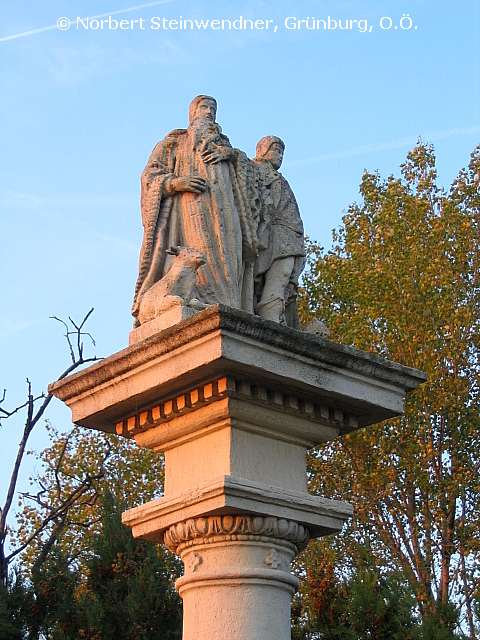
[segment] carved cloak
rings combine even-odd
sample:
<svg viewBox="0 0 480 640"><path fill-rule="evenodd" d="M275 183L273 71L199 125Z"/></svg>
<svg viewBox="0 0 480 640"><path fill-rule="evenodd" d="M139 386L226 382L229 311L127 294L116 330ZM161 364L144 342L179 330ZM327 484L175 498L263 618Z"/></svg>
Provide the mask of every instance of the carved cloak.
<svg viewBox="0 0 480 640"><path fill-rule="evenodd" d="M186 246L204 252L207 263L198 269L194 297L204 304L222 303L232 307L253 311L249 297L253 299L253 275L252 262L256 259L258 245L256 234L258 215L257 173L253 164L243 152L235 149L232 159L212 164L203 162L201 153L216 146L231 147L227 137L222 134L219 125L211 126L211 135L198 145L195 141L195 134L189 129L174 130L155 147L141 176L141 206L144 235L140 255L139 272L131 314L137 316L141 297L152 285L167 273L171 265L171 258L165 251L172 245ZM190 192L174 193L170 185L172 178L193 175L203 177L207 182L207 188L201 195Z"/></svg>

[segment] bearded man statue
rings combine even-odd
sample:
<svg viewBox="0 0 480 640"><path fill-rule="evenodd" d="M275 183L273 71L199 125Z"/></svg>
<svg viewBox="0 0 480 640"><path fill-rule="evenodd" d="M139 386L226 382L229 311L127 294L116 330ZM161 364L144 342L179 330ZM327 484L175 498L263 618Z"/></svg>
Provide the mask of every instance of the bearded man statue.
<svg viewBox="0 0 480 640"><path fill-rule="evenodd" d="M189 128L173 130L154 149L141 176L141 209L144 234L140 256L139 272L132 309L136 327L140 324L137 317L142 296L157 282L167 274L172 265L173 257L167 251L170 246L188 247L203 253L207 261L198 268L193 296L199 309L218 302L253 314L253 262L257 257L258 245L256 231L259 215L259 197L257 193L258 172L244 153L233 147L216 122L217 103L213 97L201 95L192 100L189 110Z"/></svg>

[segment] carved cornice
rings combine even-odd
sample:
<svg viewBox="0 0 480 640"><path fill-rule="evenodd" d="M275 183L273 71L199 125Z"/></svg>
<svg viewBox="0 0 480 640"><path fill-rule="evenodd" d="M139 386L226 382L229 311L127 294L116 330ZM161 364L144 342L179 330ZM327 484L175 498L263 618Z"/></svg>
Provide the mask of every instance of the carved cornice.
<svg viewBox="0 0 480 640"><path fill-rule="evenodd" d="M216 541L227 538L231 540L257 540L267 538L292 543L298 552L305 548L309 542L310 536L307 528L296 522L282 518L255 516L225 515L189 519L171 526L164 535L164 542L168 549L175 553L179 547L187 543Z"/></svg>
<svg viewBox="0 0 480 640"><path fill-rule="evenodd" d="M147 411L139 412L126 418L116 424L116 433L128 438L180 416L191 412L201 407L227 397L234 397L247 400L251 403L271 408L340 430L343 433L358 428L358 420L353 414L345 412L335 407L315 403L294 393L283 393L279 391L237 376L228 376L212 380L182 394L168 399Z"/></svg>
<svg viewBox="0 0 480 640"><path fill-rule="evenodd" d="M149 408L172 402L172 408L182 395L186 396L199 385L230 375L263 384L267 387L292 396L294 400L328 405L329 410L341 408L356 418L360 427L401 414L405 392L415 388L427 378L423 373L329 341L314 335L292 329L240 311L214 305L166 329L50 386L48 391L68 404L71 409L74 423L108 432L115 432L116 425L126 421L135 423L134 413L148 413ZM356 427L345 424L340 430L348 430ZM331 435L327 439L338 436L338 429ZM325 440L323 436L316 444Z"/></svg>
<svg viewBox="0 0 480 640"><path fill-rule="evenodd" d="M407 391L417 388L428 377L422 372L384 359L378 356L335 343L315 335L302 332L220 304L216 304L196 314L179 324L164 330L140 343L131 346L82 371L76 373L49 385L49 392L65 401L109 381L114 377L130 372L134 367L143 366L154 359L173 350L189 344L210 333L221 330L244 336L260 343L316 360L320 364L331 365L395 385Z"/></svg>

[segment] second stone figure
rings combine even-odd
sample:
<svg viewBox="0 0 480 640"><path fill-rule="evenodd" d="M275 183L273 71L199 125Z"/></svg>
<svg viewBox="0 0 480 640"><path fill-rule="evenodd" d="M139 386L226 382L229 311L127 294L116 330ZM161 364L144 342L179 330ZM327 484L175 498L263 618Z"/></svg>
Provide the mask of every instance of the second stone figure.
<svg viewBox="0 0 480 640"><path fill-rule="evenodd" d="M290 185L278 170L281 166L285 146L282 140L275 136L266 136L257 143L255 160L261 176L261 181L265 189L260 223L257 230L259 251L255 264L255 312L264 318L285 324L300 330L297 302L298 279L305 265L306 260L303 225L297 203Z"/></svg>

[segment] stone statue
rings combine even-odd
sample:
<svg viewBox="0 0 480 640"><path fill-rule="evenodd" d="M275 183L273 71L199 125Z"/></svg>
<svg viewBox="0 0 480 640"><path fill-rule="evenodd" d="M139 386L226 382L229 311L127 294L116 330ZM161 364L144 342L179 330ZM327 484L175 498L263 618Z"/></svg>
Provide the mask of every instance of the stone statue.
<svg viewBox="0 0 480 640"><path fill-rule="evenodd" d="M196 282L191 294L192 300L186 302L199 309L218 302L253 313L253 264L258 252L256 230L259 215L258 174L252 161L241 151L233 148L216 121L217 104L214 97L199 95L190 104L188 129L178 129L171 132L154 149L141 177L141 209L144 234L140 257L139 272L132 309L136 327L142 324L141 301L148 290L168 273L175 257L166 251L172 246L194 249L204 257L204 263L195 266ZM146 312L143 322L151 316Z"/></svg>
<svg viewBox="0 0 480 640"><path fill-rule="evenodd" d="M283 160L284 142L276 136L266 136L258 142L254 161L257 165L264 188L263 204L260 222L258 227L259 253L254 267L255 279L255 312L264 318L285 324L300 330L297 301L298 278L305 265L306 257L304 242L304 230L297 203L290 185L278 170Z"/></svg>
<svg viewBox="0 0 480 640"><path fill-rule="evenodd" d="M216 121L217 104L214 98L200 94L189 105L189 128L173 130L154 149L141 176L141 208L144 233L132 311L135 329L161 316L162 327L169 326L212 304L219 303L300 329L297 304L298 279L305 263L303 227L295 197L288 183L278 171L283 159L284 143L276 136L266 136L259 141L253 162L239 149L234 149Z"/></svg>

